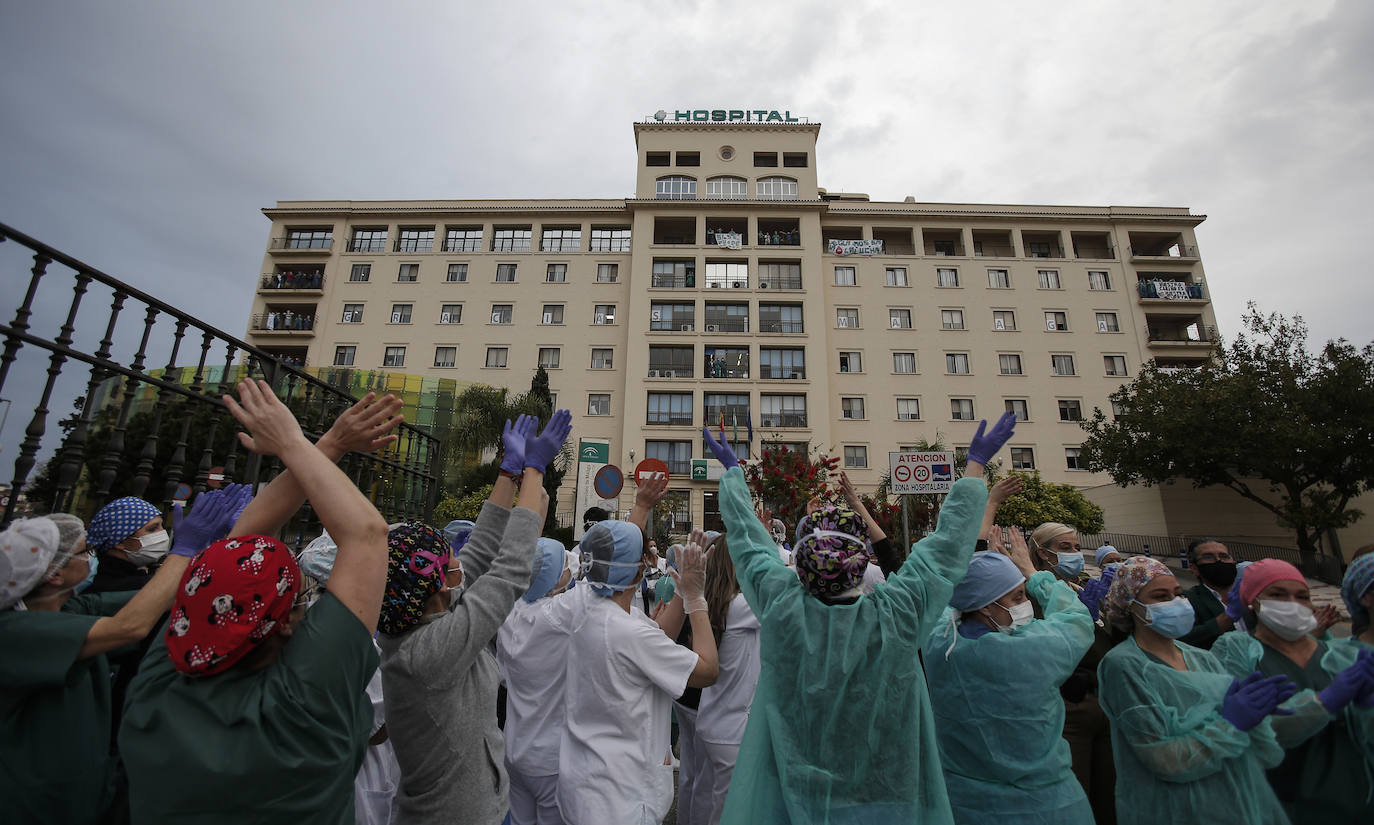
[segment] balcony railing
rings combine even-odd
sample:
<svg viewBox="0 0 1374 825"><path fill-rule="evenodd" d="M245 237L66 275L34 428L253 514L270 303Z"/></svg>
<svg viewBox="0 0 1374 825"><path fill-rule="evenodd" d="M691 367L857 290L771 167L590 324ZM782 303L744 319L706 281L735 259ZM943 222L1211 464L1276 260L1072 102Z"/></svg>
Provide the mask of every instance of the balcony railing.
<svg viewBox="0 0 1374 825"><path fill-rule="evenodd" d="M1116 256L1114 249L1109 247L1074 247L1074 254L1076 259L1085 260L1115 260Z"/></svg>
<svg viewBox="0 0 1374 825"><path fill-rule="evenodd" d="M759 332L766 333L804 334L804 322L798 321L761 321L759 327Z"/></svg>
<svg viewBox="0 0 1374 825"><path fill-rule="evenodd" d="M758 246L801 246L801 234L799 229L792 230L761 231L756 234Z"/></svg>
<svg viewBox="0 0 1374 825"><path fill-rule="evenodd" d="M386 251L386 238L374 239L355 238L350 240L347 247L347 251L351 253L381 253Z"/></svg>
<svg viewBox="0 0 1374 825"><path fill-rule="evenodd" d="M764 289L795 290L799 290L803 288L802 277L798 275L796 276L760 276L759 281L759 288Z"/></svg>
<svg viewBox="0 0 1374 825"><path fill-rule="evenodd" d="M1202 284L1177 281L1159 280L1139 281L1137 286L1139 297L1148 299L1171 300L1206 300L1206 295Z"/></svg>
<svg viewBox="0 0 1374 825"><path fill-rule="evenodd" d="M400 253L429 253L433 251L434 240L431 236L430 238L403 238L397 239L394 247L394 251Z"/></svg>
<svg viewBox="0 0 1374 825"><path fill-rule="evenodd" d="M481 252L482 238L467 239L445 240L443 247L443 252Z"/></svg>
<svg viewBox="0 0 1374 825"><path fill-rule="evenodd" d="M263 275L260 290L306 290L317 291L323 289L324 276L322 272L280 272Z"/></svg>
<svg viewBox="0 0 1374 825"><path fill-rule="evenodd" d="M796 367L772 365L761 365L759 378L763 380L804 380L806 376L804 367Z"/></svg>
<svg viewBox="0 0 1374 825"><path fill-rule="evenodd" d="M1187 259L1193 259L1198 257L1196 246L1186 245L1173 245L1166 247L1130 248L1130 254L1132 258L1138 258L1159 259L1164 258Z"/></svg>
<svg viewBox="0 0 1374 825"><path fill-rule="evenodd" d="M695 288L695 275L681 275L651 274L651 288Z"/></svg>
<svg viewBox="0 0 1374 825"><path fill-rule="evenodd" d="M974 250L975 257L995 257L1008 258L1015 257L1015 250L1012 246L983 243L975 243Z"/></svg>
<svg viewBox="0 0 1374 825"><path fill-rule="evenodd" d="M652 378L694 378L692 366L675 365L650 362L647 377Z"/></svg>
<svg viewBox="0 0 1374 825"><path fill-rule="evenodd" d="M1192 333L1186 328L1164 328L1151 326L1147 328L1147 338L1152 343L1171 343L1209 345L1219 340L1215 325L1198 326Z"/></svg>
<svg viewBox="0 0 1374 825"><path fill-rule="evenodd" d="M250 319L250 329L257 332L304 333L313 334L316 316L312 314L308 315L289 311L275 312L253 314Z"/></svg>
<svg viewBox="0 0 1374 825"><path fill-rule="evenodd" d="M330 250L332 246L332 238L286 236L271 238L269 248L275 251L304 251L325 252Z"/></svg>
<svg viewBox="0 0 1374 825"><path fill-rule="evenodd" d="M748 363L731 365L722 357L714 358L708 355L704 358L703 376L709 378L728 378L733 379L737 378L748 379L750 375L750 367Z"/></svg>
<svg viewBox="0 0 1374 825"><path fill-rule="evenodd" d="M748 319L731 319L727 320L713 319L707 318L704 331L708 333L740 333L749 331L749 323Z"/></svg>
<svg viewBox="0 0 1374 825"><path fill-rule="evenodd" d="M802 428L807 427L807 414L803 413L791 413L763 414L760 425L765 428L780 427L791 427Z"/></svg>

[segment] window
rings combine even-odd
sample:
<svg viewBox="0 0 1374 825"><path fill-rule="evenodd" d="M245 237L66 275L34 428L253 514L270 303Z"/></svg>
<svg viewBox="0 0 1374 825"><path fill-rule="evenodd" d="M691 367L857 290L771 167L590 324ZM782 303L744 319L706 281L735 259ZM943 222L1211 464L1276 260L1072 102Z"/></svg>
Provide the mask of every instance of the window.
<svg viewBox="0 0 1374 825"><path fill-rule="evenodd" d="M804 348L764 348L759 349L760 367L760 378L788 380L793 379L802 379L806 377Z"/></svg>
<svg viewBox="0 0 1374 825"><path fill-rule="evenodd" d="M1125 357L1118 355L1106 355L1104 358L1104 365L1107 376L1127 376L1127 369Z"/></svg>
<svg viewBox="0 0 1374 825"><path fill-rule="evenodd" d="M370 281L371 264L361 263L354 263L351 268L349 278L349 282L366 282Z"/></svg>
<svg viewBox="0 0 1374 825"><path fill-rule="evenodd" d="M606 393L588 393L587 416L610 416L610 394Z"/></svg>
<svg viewBox="0 0 1374 825"><path fill-rule="evenodd" d="M1121 402L1114 400L1110 402L1114 420L1117 420L1126 414L1126 406Z"/></svg>
<svg viewBox="0 0 1374 825"><path fill-rule="evenodd" d="M411 323L413 305L408 303L391 305L391 324L407 324Z"/></svg>
<svg viewBox="0 0 1374 825"><path fill-rule="evenodd" d="M287 229L285 249L329 249L332 244L332 230L296 229Z"/></svg>
<svg viewBox="0 0 1374 825"><path fill-rule="evenodd" d="M760 399L762 427L807 427L806 395L785 395L763 394Z"/></svg>
<svg viewBox="0 0 1374 825"><path fill-rule="evenodd" d="M693 393L667 392L649 392L647 402L647 424L689 426L693 424L692 411Z"/></svg>
<svg viewBox="0 0 1374 825"><path fill-rule="evenodd" d="M618 281L618 264L598 264L596 278L596 282L601 283L614 283Z"/></svg>
<svg viewBox="0 0 1374 825"><path fill-rule="evenodd" d="M567 279L567 264L547 264L546 273L546 282L551 283L564 283Z"/></svg>
<svg viewBox="0 0 1374 825"><path fill-rule="evenodd" d="M1009 271L1005 269L988 269L988 280L989 288L998 289L1011 289Z"/></svg>
<svg viewBox="0 0 1374 825"><path fill-rule="evenodd" d="M749 332L749 303L727 303L706 301L705 331L709 333L726 332Z"/></svg>
<svg viewBox="0 0 1374 825"><path fill-rule="evenodd" d="M488 347L486 351L485 368L507 368L508 348L504 347Z"/></svg>
<svg viewBox="0 0 1374 825"><path fill-rule="evenodd" d="M590 251L608 253L629 252L631 247L631 230L627 228L594 228L591 231Z"/></svg>
<svg viewBox="0 0 1374 825"><path fill-rule="evenodd" d="M804 152L799 153L785 152L783 155L783 167L806 168L808 164L808 155Z"/></svg>
<svg viewBox="0 0 1374 825"><path fill-rule="evenodd" d="M651 302L650 329L656 331L692 331L695 326L695 302Z"/></svg>
<svg viewBox="0 0 1374 825"><path fill-rule="evenodd" d="M960 286L958 270L951 268L937 268L937 287L950 288L956 288Z"/></svg>
<svg viewBox="0 0 1374 825"><path fill-rule="evenodd" d="M967 353L946 353L946 369L948 374L969 374L970 370L969 361L969 357Z"/></svg>
<svg viewBox="0 0 1374 825"><path fill-rule="evenodd" d="M909 287L907 271L906 267L887 267L885 270L885 282L887 286L904 287Z"/></svg>
<svg viewBox="0 0 1374 825"><path fill-rule="evenodd" d="M756 183L756 197L760 200L796 200L798 196L798 187L796 179L781 177L767 177L758 179Z"/></svg>
<svg viewBox="0 0 1374 825"><path fill-rule="evenodd" d="M687 476L690 472L692 452L692 441L655 441L651 440L645 442L645 457L658 459L666 463L670 474Z"/></svg>
<svg viewBox="0 0 1374 825"><path fill-rule="evenodd" d="M750 377L750 348L746 346L708 346L704 348L703 376L711 378L727 378L746 379Z"/></svg>
<svg viewBox="0 0 1374 825"><path fill-rule="evenodd" d="M911 313L910 309L893 308L889 309L890 328L895 329L912 329Z"/></svg>
<svg viewBox="0 0 1374 825"><path fill-rule="evenodd" d="M851 266L836 266L834 269L834 284L841 286L853 286L857 284L856 273L856 268Z"/></svg>
<svg viewBox="0 0 1374 825"><path fill-rule="evenodd" d="M457 324L461 323L462 311L462 304L442 304L440 313L439 322L442 324Z"/></svg>
<svg viewBox="0 0 1374 825"><path fill-rule="evenodd" d="M846 445L843 447L844 461L845 468L867 468L868 464L867 447L863 446Z"/></svg>
<svg viewBox="0 0 1374 825"><path fill-rule="evenodd" d="M1117 313L1113 312L1100 312L1096 314L1097 327L1099 332L1119 332L1120 330Z"/></svg>
<svg viewBox="0 0 1374 825"><path fill-rule="evenodd" d="M545 252L579 252L581 245L580 241L581 235L581 227L573 227L569 228L543 228L541 238L541 250Z"/></svg>
<svg viewBox="0 0 1374 825"><path fill-rule="evenodd" d="M748 265L744 262L709 262L705 263L705 281L708 288L744 288L748 286Z"/></svg>
<svg viewBox="0 0 1374 825"><path fill-rule="evenodd" d="M1077 400L1060 399L1058 402L1059 418L1061 421L1072 422L1077 422L1082 420L1082 415L1081 402Z"/></svg>
<svg viewBox="0 0 1374 825"><path fill-rule="evenodd" d="M716 199L742 199L747 198L747 179L731 176L710 177L706 182L706 197Z"/></svg>
<svg viewBox="0 0 1374 825"><path fill-rule="evenodd" d="M1052 374L1060 376L1070 376L1075 375L1074 358L1072 354L1052 354Z"/></svg>
<svg viewBox="0 0 1374 825"><path fill-rule="evenodd" d="M468 276L468 264L464 263L449 263L446 276L446 282L457 283L463 283L467 282Z"/></svg>
<svg viewBox="0 0 1374 825"><path fill-rule="evenodd" d="M1106 291L1111 289L1110 280L1110 274L1106 271L1088 271L1089 283L1089 289L1096 291Z"/></svg>
<svg viewBox="0 0 1374 825"><path fill-rule="evenodd" d="M401 227L398 231L395 252L432 252L435 233L434 227Z"/></svg>
<svg viewBox="0 0 1374 825"><path fill-rule="evenodd" d="M1067 316L1065 312L1051 311L1044 312L1045 322L1045 327L1047 331L1068 331L1067 320Z"/></svg>
<svg viewBox="0 0 1374 825"><path fill-rule="evenodd" d="M515 282L517 275L517 264L506 263L497 265L495 280L499 283L504 282Z"/></svg>
<svg viewBox="0 0 1374 825"><path fill-rule="evenodd" d="M860 352L850 351L848 352L839 352L839 371L842 373L855 373L862 372L862 357Z"/></svg>
<svg viewBox="0 0 1374 825"><path fill-rule="evenodd" d="M994 310L993 315L994 329L1000 331L1013 331L1017 329L1014 310Z"/></svg>
<svg viewBox="0 0 1374 825"><path fill-rule="evenodd" d="M1028 402L1023 399L1006 399L1004 404L1006 412L1012 413L1015 417L1017 421L1029 421Z"/></svg>
<svg viewBox="0 0 1374 825"><path fill-rule="evenodd" d="M406 346L386 346L384 352L383 367L399 367L404 366L405 360Z"/></svg>
<svg viewBox="0 0 1374 825"><path fill-rule="evenodd" d="M759 280L759 287L766 289L802 289L801 267L799 263L791 262L760 262L758 266Z"/></svg>
<svg viewBox="0 0 1374 825"><path fill-rule="evenodd" d="M741 393L705 393L703 402L704 408L703 422L708 426L717 426L722 420L733 427L750 419L750 395Z"/></svg>
<svg viewBox="0 0 1374 825"><path fill-rule="evenodd" d="M694 378L694 346L649 346L649 377L664 378Z"/></svg>
<svg viewBox="0 0 1374 825"><path fill-rule="evenodd" d="M797 304L761 304L759 306L759 331L765 333L780 333L797 334L804 333L804 325L801 306Z"/></svg>
<svg viewBox="0 0 1374 825"><path fill-rule="evenodd" d="M754 152L754 164L755 168L778 167L778 154L775 152Z"/></svg>
<svg viewBox="0 0 1374 825"><path fill-rule="evenodd" d="M591 369L613 369L613 348L593 348L591 351Z"/></svg>
<svg viewBox="0 0 1374 825"><path fill-rule="evenodd" d="M857 308L837 308L837 326L840 328L859 328L859 312Z"/></svg>
<svg viewBox="0 0 1374 825"><path fill-rule="evenodd" d="M941 315L942 329L953 330L961 330L965 328L963 310L953 309L955 310L942 310Z"/></svg>
<svg viewBox="0 0 1374 825"><path fill-rule="evenodd" d="M541 347L538 351L538 365L545 369L556 369L560 368L561 354L561 349L556 347Z"/></svg>
<svg viewBox="0 0 1374 825"><path fill-rule="evenodd" d="M343 309L341 323L350 324L358 324L363 322L363 316L364 304L344 304Z"/></svg>
<svg viewBox="0 0 1374 825"><path fill-rule="evenodd" d="M541 324L548 325L560 325L564 323L564 304L546 304L542 306L541 317Z"/></svg>
<svg viewBox="0 0 1374 825"><path fill-rule="evenodd" d="M1012 470L1031 470L1035 469L1034 455L1032 448L1025 448L1011 447L1010 452Z"/></svg>
<svg viewBox="0 0 1374 825"><path fill-rule="evenodd" d="M1071 470L1082 470L1086 469L1082 460L1080 448L1065 448L1066 469Z"/></svg>
<svg viewBox="0 0 1374 825"><path fill-rule="evenodd" d="M1050 270L1042 269L1038 271L1038 281L1040 289L1055 290L1062 289L1058 270Z"/></svg>
<svg viewBox="0 0 1374 825"><path fill-rule="evenodd" d="M860 420L865 418L864 399L859 397L844 397L841 399L842 405L842 418Z"/></svg>
<svg viewBox="0 0 1374 825"><path fill-rule="evenodd" d="M955 420L974 420L973 403L972 399L957 399L951 399L951 417Z"/></svg>
<svg viewBox="0 0 1374 825"><path fill-rule="evenodd" d="M415 263L403 263L399 265L397 280L399 282L416 282L418 279L418 271L419 265Z"/></svg>
<svg viewBox="0 0 1374 825"><path fill-rule="evenodd" d="M679 260L656 260L653 263L650 286L656 288L695 288L695 260L691 259Z"/></svg>
<svg viewBox="0 0 1374 825"><path fill-rule="evenodd" d="M437 368L453 368L456 364L456 346L437 346L435 349L434 361L433 366Z"/></svg>
<svg viewBox="0 0 1374 825"><path fill-rule="evenodd" d="M502 325L512 324L513 320L513 304L493 304L491 312L491 324Z"/></svg>
<svg viewBox="0 0 1374 825"><path fill-rule="evenodd" d="M951 240L937 240L930 241L936 256L955 256L958 252L955 241Z"/></svg>
<svg viewBox="0 0 1374 825"><path fill-rule="evenodd" d="M920 416L919 407L919 399L915 398L896 398L897 412L897 418L900 420L919 420Z"/></svg>
<svg viewBox="0 0 1374 825"><path fill-rule="evenodd" d="M671 153L664 151L662 152L646 152L645 165L651 167L666 167L671 165Z"/></svg>
<svg viewBox="0 0 1374 825"><path fill-rule="evenodd" d="M912 374L916 373L916 354L913 352L893 352L893 372L899 374Z"/></svg>
<svg viewBox="0 0 1374 825"><path fill-rule="evenodd" d="M356 346L350 345L336 346L333 361L333 366L353 366L355 361L356 351Z"/></svg>
<svg viewBox="0 0 1374 825"><path fill-rule="evenodd" d="M663 498L662 502L667 510L670 532L674 531L679 524L685 527L692 524L692 519L690 503L690 490L669 490Z"/></svg>
<svg viewBox="0 0 1374 825"><path fill-rule="evenodd" d="M655 198L660 199L696 199L696 180L690 177L682 176L668 176L657 180Z"/></svg>
<svg viewBox="0 0 1374 825"><path fill-rule="evenodd" d="M594 306L594 318L593 323L597 325L610 325L615 323L616 305L608 304L599 304Z"/></svg>
<svg viewBox="0 0 1374 825"><path fill-rule="evenodd" d="M700 153L693 151L678 151L676 154L676 165L680 167L696 167L700 166Z"/></svg>
<svg viewBox="0 0 1374 825"><path fill-rule="evenodd" d="M444 251L451 252L475 252L480 251L484 231L479 227L460 228L450 227L446 229Z"/></svg>
<svg viewBox="0 0 1374 825"><path fill-rule="evenodd" d="M355 253L369 253L382 252L386 251L387 232L386 228L366 229L354 229L348 251Z"/></svg>
<svg viewBox="0 0 1374 825"><path fill-rule="evenodd" d="M531 247L532 231L529 227L514 227L510 228L495 228L491 252L529 252Z"/></svg>

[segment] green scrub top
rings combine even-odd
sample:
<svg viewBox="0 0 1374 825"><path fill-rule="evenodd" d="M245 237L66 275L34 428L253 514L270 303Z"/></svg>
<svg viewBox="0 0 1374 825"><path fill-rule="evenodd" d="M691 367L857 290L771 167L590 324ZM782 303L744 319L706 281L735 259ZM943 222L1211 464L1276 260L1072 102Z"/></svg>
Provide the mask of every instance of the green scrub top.
<svg viewBox="0 0 1374 825"><path fill-rule="evenodd" d="M955 610L948 609L924 649L924 660L946 781L955 821L961 825L1003 822L1024 825L1093 825L1094 817L1084 790L1072 771L1070 748L1062 733L1066 708L1058 689L1093 643L1095 624L1089 611L1072 588L1045 570L1029 577L1025 587L1045 616L1009 633L991 632L972 639L958 633Z"/></svg>
<svg viewBox="0 0 1374 825"><path fill-rule="evenodd" d="M100 617L113 615L136 594L132 591L73 597L58 611L0 611L0 795L5 811L3 818L8 825L67 823L74 825L102 822L113 796L114 759L110 753L111 702L110 695L110 667L105 654L77 659L90 629Z"/></svg>
<svg viewBox="0 0 1374 825"><path fill-rule="evenodd" d="M136 823L267 823L351 825L354 821L353 788L374 717L365 689L380 660L365 626L333 595L326 592L298 623L276 662L259 672L234 668L212 676L190 677L175 671L166 647L164 630L160 630L129 690L119 742L129 778L132 819Z"/></svg>
<svg viewBox="0 0 1374 825"><path fill-rule="evenodd" d="M1219 710L1233 678L1211 652L1176 642L1188 670L1180 672L1140 648L1133 637L1114 647L1099 664L1099 702L1109 718L1116 771L1116 809L1118 825L1158 825L1162 823L1245 823L1249 825L1286 825L1289 821L1264 772L1282 762L1283 753L1268 719L1245 733L1220 716Z"/></svg>
<svg viewBox="0 0 1374 825"><path fill-rule="evenodd" d="M760 623L761 672L721 821L723 825L810 823L837 825L953 822L940 761L931 707L917 654L968 567L988 494L982 479L968 478L957 481L940 510L937 531L916 544L906 562L871 593L848 605L827 605L811 595L779 556L776 543L757 518L742 470L731 468L720 481L721 510L741 590Z"/></svg>

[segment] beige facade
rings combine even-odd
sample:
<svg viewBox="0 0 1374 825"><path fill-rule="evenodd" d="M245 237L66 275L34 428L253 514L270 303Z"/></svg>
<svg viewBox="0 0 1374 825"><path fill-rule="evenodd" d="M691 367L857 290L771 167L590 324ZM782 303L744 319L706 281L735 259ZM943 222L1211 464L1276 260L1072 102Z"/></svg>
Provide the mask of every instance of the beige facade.
<svg viewBox="0 0 1374 825"><path fill-rule="evenodd" d="M1034 466L1048 479L1099 489L1111 480L1074 468L1082 433L1075 419L1109 407L1108 395L1150 358L1183 367L1205 359L1216 325L1193 229L1205 219L1182 208L1042 206L871 201L864 195L829 193L817 185L816 124L672 123L635 123L637 158L634 197L618 200L379 201L283 201L265 211L272 224L248 340L307 363L439 375L524 390L538 364L545 363L558 403L574 411L575 436L610 439L612 460L627 470L648 455L670 461L674 489L690 493L690 519L712 521L714 484L689 480L690 460L707 458L697 432L704 421L752 436L753 456L767 443L808 443L839 457L859 486L873 487L887 467L887 452L926 439L964 446L977 423L1013 406L1026 417L1004 457L1007 466ZM1126 508L1137 533L1166 528L1158 491L1138 491L1146 500ZM567 484L558 511L572 521L573 492Z"/></svg>

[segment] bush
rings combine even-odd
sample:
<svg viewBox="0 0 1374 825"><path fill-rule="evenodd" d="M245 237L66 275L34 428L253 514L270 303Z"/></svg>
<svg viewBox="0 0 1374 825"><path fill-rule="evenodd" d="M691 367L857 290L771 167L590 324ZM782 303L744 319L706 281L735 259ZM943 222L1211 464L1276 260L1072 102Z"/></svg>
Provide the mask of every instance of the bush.
<svg viewBox="0 0 1374 825"><path fill-rule="evenodd" d="M475 521L479 514L483 504L491 494L494 485L489 484L461 496L446 494L436 506L433 513L434 526L441 527L454 519L463 519Z"/></svg>

